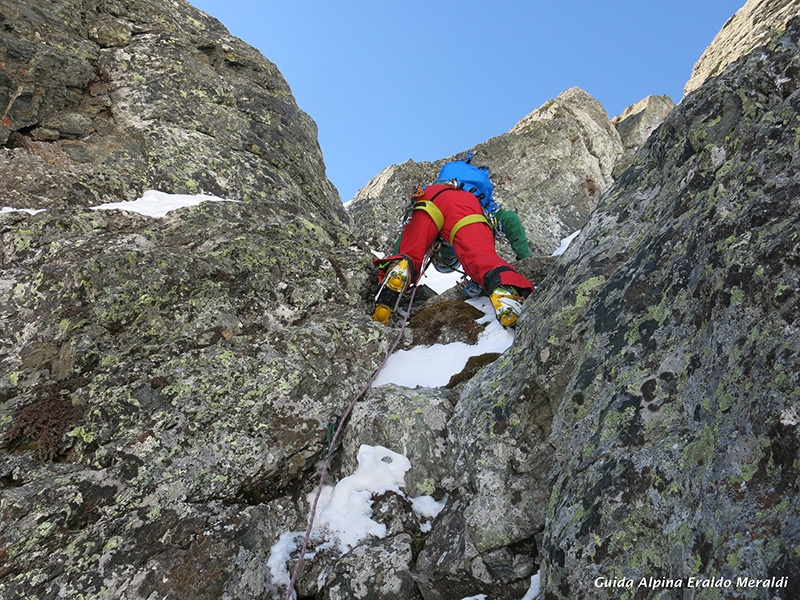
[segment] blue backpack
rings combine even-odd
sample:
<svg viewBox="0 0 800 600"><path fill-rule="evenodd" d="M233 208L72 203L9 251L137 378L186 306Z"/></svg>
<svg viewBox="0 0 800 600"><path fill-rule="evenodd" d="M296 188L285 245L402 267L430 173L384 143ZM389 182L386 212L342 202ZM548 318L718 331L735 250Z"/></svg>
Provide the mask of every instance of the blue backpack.
<svg viewBox="0 0 800 600"><path fill-rule="evenodd" d="M493 199L493 186L487 166L476 167L470 163L472 156L470 152L467 159L454 161L447 163L441 168L435 183L454 183L459 188L473 193L479 200L483 209L488 213L492 213L499 208Z"/></svg>

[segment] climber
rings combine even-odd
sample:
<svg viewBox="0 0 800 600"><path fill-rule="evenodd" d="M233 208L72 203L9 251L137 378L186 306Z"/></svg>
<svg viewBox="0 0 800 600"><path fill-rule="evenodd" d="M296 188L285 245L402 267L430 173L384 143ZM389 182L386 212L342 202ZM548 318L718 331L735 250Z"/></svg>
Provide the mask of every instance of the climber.
<svg viewBox="0 0 800 600"><path fill-rule="evenodd" d="M509 242L517 260L528 258L532 255L526 233L523 225L517 213L506 209L498 208L487 217L493 222L495 232L501 236ZM445 261L457 261L456 257L452 256L452 247L448 245L442 253ZM402 232L398 237L394 245L393 250L394 254L398 254L402 238Z"/></svg>
<svg viewBox="0 0 800 600"><path fill-rule="evenodd" d="M491 220L499 209L492 197L493 187L486 167L479 168L470 164L471 154L468 159L449 162L443 166L433 184L418 190L411 218L403 231L397 254L372 261L378 268L378 277L382 285L376 297L373 319L379 322L387 323L401 296L419 277L426 254L437 239L451 246L466 275L483 288L482 292L490 298L497 318L504 327L513 327L518 319L524 300L536 287L497 254ZM524 257L529 250L525 239L525 249L515 243L518 258Z"/></svg>

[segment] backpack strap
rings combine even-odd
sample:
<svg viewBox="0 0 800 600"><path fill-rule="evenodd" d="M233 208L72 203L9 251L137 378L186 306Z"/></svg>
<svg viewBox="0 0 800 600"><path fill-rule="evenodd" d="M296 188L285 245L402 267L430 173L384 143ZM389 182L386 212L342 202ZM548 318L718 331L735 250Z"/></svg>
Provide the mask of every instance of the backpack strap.
<svg viewBox="0 0 800 600"><path fill-rule="evenodd" d="M475 223L484 223L491 228L491 225L484 215L480 214L472 214L464 217L455 223L451 231L450 242L451 246L453 243L457 232L464 226Z"/></svg>

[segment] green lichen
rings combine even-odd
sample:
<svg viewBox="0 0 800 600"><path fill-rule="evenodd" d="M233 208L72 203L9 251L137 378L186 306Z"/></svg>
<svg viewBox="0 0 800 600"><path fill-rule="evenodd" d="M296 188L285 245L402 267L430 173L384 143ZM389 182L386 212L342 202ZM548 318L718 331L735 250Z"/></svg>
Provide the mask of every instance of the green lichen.
<svg viewBox="0 0 800 600"><path fill-rule="evenodd" d="M588 459L594 452L596 448L595 444L588 441L583 442L582 450L583 456Z"/></svg>
<svg viewBox="0 0 800 600"><path fill-rule="evenodd" d="M600 438L601 442L619 439L621 430L622 430L638 417L638 407L629 406L623 411L612 411L607 414L603 422Z"/></svg>
<svg viewBox="0 0 800 600"><path fill-rule="evenodd" d="M426 478L421 482L417 484L417 493L420 495L431 495L435 492L436 488L436 482L431 478Z"/></svg>
<svg viewBox="0 0 800 600"><path fill-rule="evenodd" d="M74 428L70 431L68 435L79 439L86 444L90 444L96 440L96 434L88 431L83 426L79 426Z"/></svg>
<svg viewBox="0 0 800 600"><path fill-rule="evenodd" d="M721 387L716 390L715 397L719 410L722 412L728 411L735 403L733 396L728 392L724 390Z"/></svg>
<svg viewBox="0 0 800 600"><path fill-rule="evenodd" d="M599 276L592 277L578 285L576 289L576 297L574 306L579 308L587 305L593 294L591 293L594 291L605 283L605 277L601 275Z"/></svg>
<svg viewBox="0 0 800 600"><path fill-rule="evenodd" d="M714 427L706 426L694 440L686 444L681 462L683 469L690 469L698 465L706 465L710 464L713 454L716 448L719 437L718 427Z"/></svg>

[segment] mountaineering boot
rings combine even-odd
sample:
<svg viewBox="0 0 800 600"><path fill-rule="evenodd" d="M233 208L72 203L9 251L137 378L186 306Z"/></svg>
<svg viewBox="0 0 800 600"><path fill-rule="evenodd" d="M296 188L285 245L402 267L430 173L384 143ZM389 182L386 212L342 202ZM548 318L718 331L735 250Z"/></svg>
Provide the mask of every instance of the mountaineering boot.
<svg viewBox="0 0 800 600"><path fill-rule="evenodd" d="M468 297L473 298L480 296L483 292L483 288L476 282L472 280L472 279L465 275L461 280L457 282L457 285Z"/></svg>
<svg viewBox="0 0 800 600"><path fill-rule="evenodd" d="M491 302L495 310L496 316L499 322L505 327L514 327L519 317L521 311L524 298L515 287L502 285L495 288L490 297Z"/></svg>
<svg viewBox="0 0 800 600"><path fill-rule="evenodd" d="M393 311L397 309L400 299L407 289L411 278L410 262L406 259L400 259L391 266L385 276L381 287L375 299L375 307L372 319L383 324L387 324Z"/></svg>

